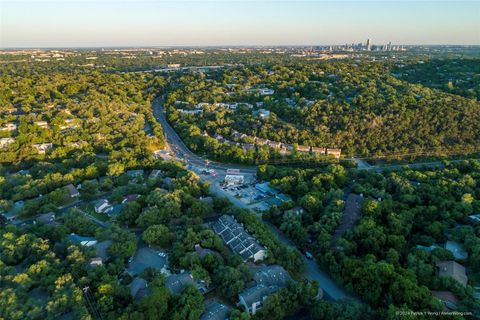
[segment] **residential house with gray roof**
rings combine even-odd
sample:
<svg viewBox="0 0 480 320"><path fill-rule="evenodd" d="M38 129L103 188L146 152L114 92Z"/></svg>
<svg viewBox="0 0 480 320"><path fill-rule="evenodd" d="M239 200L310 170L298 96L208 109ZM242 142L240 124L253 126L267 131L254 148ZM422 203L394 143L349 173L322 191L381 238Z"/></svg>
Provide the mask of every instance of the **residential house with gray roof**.
<svg viewBox="0 0 480 320"><path fill-rule="evenodd" d="M213 223L212 227L215 233L220 236L228 247L234 252L240 255L244 261L252 258L255 262L263 260L266 256L266 250L251 236L244 230L243 225L239 224L232 216L222 215L217 221Z"/></svg>

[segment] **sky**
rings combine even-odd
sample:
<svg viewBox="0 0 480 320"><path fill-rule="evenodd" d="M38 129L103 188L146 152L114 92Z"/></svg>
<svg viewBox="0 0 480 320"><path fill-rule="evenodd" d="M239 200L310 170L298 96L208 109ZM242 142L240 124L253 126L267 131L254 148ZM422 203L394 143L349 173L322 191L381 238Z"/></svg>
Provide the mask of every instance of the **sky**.
<svg viewBox="0 0 480 320"><path fill-rule="evenodd" d="M55 0L51 1L33 0L0 0L0 48L23 47L70 47L181 46L316 45L340 44L365 42L370 37L373 44L384 44L390 41L394 44L457 44L480 45L480 0L460 1L434 0L421 1L413 0L376 0L333 1L317 0L304 1L268 0L261 1L249 0L186 1L146 0Z"/></svg>

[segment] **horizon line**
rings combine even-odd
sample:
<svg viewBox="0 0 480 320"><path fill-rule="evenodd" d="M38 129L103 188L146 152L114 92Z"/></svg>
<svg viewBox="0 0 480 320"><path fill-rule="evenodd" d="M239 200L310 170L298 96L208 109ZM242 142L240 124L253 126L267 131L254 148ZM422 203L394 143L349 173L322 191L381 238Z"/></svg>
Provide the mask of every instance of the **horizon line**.
<svg viewBox="0 0 480 320"><path fill-rule="evenodd" d="M21 50L44 49L102 49L106 48L113 49L136 48L140 49L185 48L202 48L206 49L211 48L286 48L291 47L296 48L313 47L342 46L351 44L353 43L344 43L342 44L299 44L291 45L287 44L269 45L191 45L119 45L101 46L97 45L87 46L12 46L0 47L0 50L9 50L16 49ZM480 44L457 44L453 43L423 44L400 44L395 43L394 46L420 47L422 46L427 47L450 46L449 47L459 46L464 47L480 47ZM373 46L380 46L385 44L373 44Z"/></svg>

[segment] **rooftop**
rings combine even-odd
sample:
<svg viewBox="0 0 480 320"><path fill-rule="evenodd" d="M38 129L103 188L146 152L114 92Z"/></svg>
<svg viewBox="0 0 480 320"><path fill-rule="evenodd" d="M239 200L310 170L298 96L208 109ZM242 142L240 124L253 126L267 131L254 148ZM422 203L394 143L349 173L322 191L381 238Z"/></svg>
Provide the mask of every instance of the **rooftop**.
<svg viewBox="0 0 480 320"><path fill-rule="evenodd" d="M192 276L189 272L185 272L183 273L177 274L173 274L167 277L166 280L166 286L170 291L173 294L181 294L182 291L189 285L195 285L195 283Z"/></svg>
<svg viewBox="0 0 480 320"><path fill-rule="evenodd" d="M228 318L229 311L228 307L220 303L215 300L207 300L205 303L205 310L202 315L200 319L201 320L224 320Z"/></svg>
<svg viewBox="0 0 480 320"><path fill-rule="evenodd" d="M244 229L242 225L235 220L232 216L226 215L222 215L217 221L213 223L212 227L215 233L218 234L232 251L238 254L245 260L253 257L255 260L255 254L265 250L262 246L257 243L256 239L249 235Z"/></svg>
<svg viewBox="0 0 480 320"><path fill-rule="evenodd" d="M463 285L466 286L468 281L468 278L466 274L465 267L461 265L454 261L445 261L437 263L438 273L439 277L451 277L459 282Z"/></svg>

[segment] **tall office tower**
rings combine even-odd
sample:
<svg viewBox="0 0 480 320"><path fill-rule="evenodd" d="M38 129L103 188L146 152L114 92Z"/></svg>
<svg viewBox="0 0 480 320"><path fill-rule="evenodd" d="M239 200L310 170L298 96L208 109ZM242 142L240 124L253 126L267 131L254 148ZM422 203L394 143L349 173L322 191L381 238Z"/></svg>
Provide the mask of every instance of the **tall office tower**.
<svg viewBox="0 0 480 320"><path fill-rule="evenodd" d="M371 50L371 39L368 39L366 45L366 50L369 51Z"/></svg>
<svg viewBox="0 0 480 320"><path fill-rule="evenodd" d="M387 50L390 51L392 50L392 46L390 41L388 44Z"/></svg>

